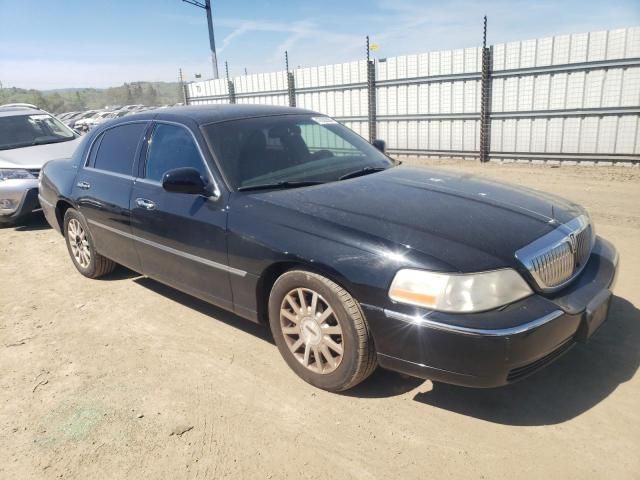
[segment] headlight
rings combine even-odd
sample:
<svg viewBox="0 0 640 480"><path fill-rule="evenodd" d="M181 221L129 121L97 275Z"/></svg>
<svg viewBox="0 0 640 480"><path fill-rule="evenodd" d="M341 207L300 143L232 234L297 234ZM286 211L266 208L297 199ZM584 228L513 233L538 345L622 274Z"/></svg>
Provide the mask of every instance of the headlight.
<svg viewBox="0 0 640 480"><path fill-rule="evenodd" d="M532 290L524 280L515 270L505 269L469 274L451 274L409 269L402 269L396 274L389 290L389 296L392 300L402 303L416 305L439 311L463 313L484 311L489 310L508 304L532 294Z"/></svg>
<svg viewBox="0 0 640 480"><path fill-rule="evenodd" d="M27 170L19 169L0 169L0 181L6 180L17 179L35 179L36 177Z"/></svg>

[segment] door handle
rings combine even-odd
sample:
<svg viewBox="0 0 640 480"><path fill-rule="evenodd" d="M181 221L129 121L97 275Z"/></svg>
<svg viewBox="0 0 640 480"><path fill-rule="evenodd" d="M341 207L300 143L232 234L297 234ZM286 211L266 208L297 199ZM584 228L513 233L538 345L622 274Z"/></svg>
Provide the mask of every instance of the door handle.
<svg viewBox="0 0 640 480"><path fill-rule="evenodd" d="M138 206L147 210L151 210L155 209L156 205L155 203L149 200L141 198L137 198L135 201L137 206Z"/></svg>
<svg viewBox="0 0 640 480"><path fill-rule="evenodd" d="M82 181L77 183L77 187L81 189L87 190L91 188L91 186L88 182L84 181Z"/></svg>

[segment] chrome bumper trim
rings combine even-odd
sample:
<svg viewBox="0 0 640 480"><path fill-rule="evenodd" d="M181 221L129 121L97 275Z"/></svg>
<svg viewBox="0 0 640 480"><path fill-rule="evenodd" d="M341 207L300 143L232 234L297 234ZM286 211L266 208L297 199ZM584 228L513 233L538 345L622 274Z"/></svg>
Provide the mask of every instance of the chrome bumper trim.
<svg viewBox="0 0 640 480"><path fill-rule="evenodd" d="M410 315L386 309L383 310L387 318L393 318L414 325L423 326L465 335L495 337L506 337L521 334L537 328L562 316L564 312L560 310L556 310L548 314L526 323L514 327L499 329L480 329L442 323L430 319L419 315Z"/></svg>

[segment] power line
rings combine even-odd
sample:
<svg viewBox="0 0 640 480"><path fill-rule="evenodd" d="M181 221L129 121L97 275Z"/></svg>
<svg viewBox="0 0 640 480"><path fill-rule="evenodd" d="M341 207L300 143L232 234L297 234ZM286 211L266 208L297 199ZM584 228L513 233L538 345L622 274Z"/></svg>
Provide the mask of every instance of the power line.
<svg viewBox="0 0 640 480"><path fill-rule="evenodd" d="M206 5L202 3L195 0L182 0L183 2L202 8L206 8Z"/></svg>

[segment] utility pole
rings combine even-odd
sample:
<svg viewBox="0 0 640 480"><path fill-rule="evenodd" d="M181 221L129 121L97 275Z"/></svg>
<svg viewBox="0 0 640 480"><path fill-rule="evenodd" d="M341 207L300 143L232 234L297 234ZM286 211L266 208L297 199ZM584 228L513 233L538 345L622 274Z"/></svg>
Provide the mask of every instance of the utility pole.
<svg viewBox="0 0 640 480"><path fill-rule="evenodd" d="M183 71L182 73L182 68L179 68L178 76L180 93L184 105L188 105L188 99L186 86L184 82Z"/></svg>
<svg viewBox="0 0 640 480"><path fill-rule="evenodd" d="M228 62L226 61L224 62L225 68L225 76L227 81L228 89L229 101L231 104L235 104L236 102L235 90L235 86L233 82L229 77Z"/></svg>
<svg viewBox="0 0 640 480"><path fill-rule="evenodd" d="M211 0L204 0L204 3L198 0L181 0L184 2L203 9L206 11L209 37L213 72L213 79L219 79L218 69L217 58L215 46L212 15Z"/></svg>
<svg viewBox="0 0 640 480"><path fill-rule="evenodd" d="M482 67L481 74L481 95L480 118L480 143L479 156L480 162L489 162L490 152L491 114L490 116L492 82L491 78L492 52L492 48L487 46L487 16L485 15L483 19Z"/></svg>
<svg viewBox="0 0 640 480"><path fill-rule="evenodd" d="M368 129L370 144L377 138L377 122L376 89L377 91L375 76L375 62L370 57L370 49L371 51L369 35L366 35L366 57L367 79L368 112Z"/></svg>
<svg viewBox="0 0 640 480"><path fill-rule="evenodd" d="M293 72L289 72L289 64L288 51L285 50L285 63L287 83L287 88L289 103L289 107L295 107L296 105L295 79Z"/></svg>

